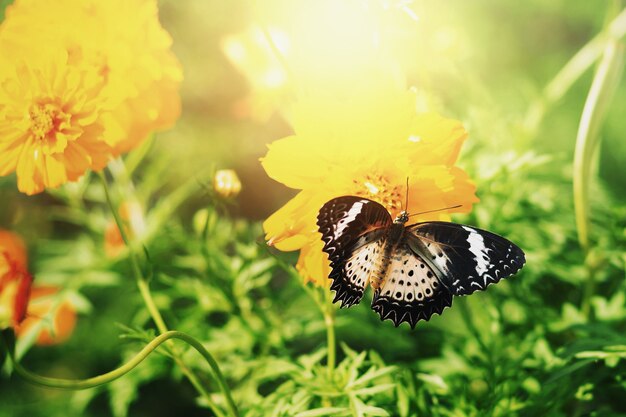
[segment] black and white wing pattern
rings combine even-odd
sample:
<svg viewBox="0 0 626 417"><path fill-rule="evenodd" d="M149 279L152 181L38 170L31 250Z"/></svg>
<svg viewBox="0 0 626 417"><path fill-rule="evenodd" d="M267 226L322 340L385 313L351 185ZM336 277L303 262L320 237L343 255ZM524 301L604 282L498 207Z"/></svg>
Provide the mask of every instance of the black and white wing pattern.
<svg viewBox="0 0 626 417"><path fill-rule="evenodd" d="M403 240L392 255L383 286L375 291L372 303L372 309L380 315L381 320L391 319L396 327L403 322L408 322L413 329L419 320L428 320L434 313L441 314L445 307L452 306L452 293L439 281L435 272L427 262L410 248L407 242Z"/></svg>
<svg viewBox="0 0 626 417"><path fill-rule="evenodd" d="M443 285L447 287L454 295L468 295L478 290L484 290L489 284L496 283L502 279L511 276L521 269L525 262L524 252L517 246L508 240L493 233L472 227L454 223L442 222L425 222L412 225L406 227L408 244L415 252L423 256L430 266L437 271Z"/></svg>
<svg viewBox="0 0 626 417"><path fill-rule="evenodd" d="M382 255L381 248L384 242L385 231L391 225L392 220L387 210L380 204L370 200L353 196L346 196L333 199L326 203L319 211L317 222L324 244L323 251L328 254L332 271L329 276L332 280L331 289L336 292L333 302L341 301L341 307L349 307L359 302L372 274Z"/></svg>
<svg viewBox="0 0 626 417"><path fill-rule="evenodd" d="M353 196L345 196L330 200L319 211L317 222L324 243L323 251L328 254L331 270L329 277L332 281L331 289L335 291L334 302L341 301L341 307L348 307L360 302L369 282L375 290L371 308L378 313L382 320L390 319L398 327L403 321L414 327L419 320L429 320L433 314L441 314L445 308L451 306L453 296L469 295L514 274L521 269L525 262L524 252L514 244L501 236L473 227L447 222L426 222L405 226L408 216L404 210L393 221L388 211L380 204L369 199Z"/></svg>

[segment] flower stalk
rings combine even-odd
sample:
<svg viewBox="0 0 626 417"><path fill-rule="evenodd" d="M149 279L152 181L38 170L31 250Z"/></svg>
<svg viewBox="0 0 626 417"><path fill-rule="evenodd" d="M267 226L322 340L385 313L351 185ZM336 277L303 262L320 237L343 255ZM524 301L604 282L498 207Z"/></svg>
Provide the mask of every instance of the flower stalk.
<svg viewBox="0 0 626 417"><path fill-rule="evenodd" d="M191 346L203 356L214 372L220 373L219 367L210 353L206 350L203 345L191 336L182 332L174 331L169 331L156 337L145 346L145 347L126 363L114 370L98 376L85 379L66 379L47 377L42 376L25 369L15 358L14 349L10 348L13 344L7 337L5 333L2 334L2 342L9 347L8 352L10 358L14 366L15 372L28 382L45 387L52 388L74 390L80 390L92 388L112 382L128 373L136 367L161 345L171 339L178 339L183 341ZM227 388L219 385L226 395Z"/></svg>
<svg viewBox="0 0 626 417"><path fill-rule="evenodd" d="M587 280L584 287L581 308L584 315L589 318L591 299L595 291L595 269L590 263L590 224L589 191L592 173L592 162L600 141L599 131L605 118L616 87L620 79L624 63L624 54L622 42L616 37L610 37L606 42L603 54L593 79L580 120L576 141L573 171L573 189L575 217L579 244L585 255L585 264L587 271ZM615 0L612 5L607 22L611 21L610 16L616 14L621 5L621 0Z"/></svg>
<svg viewBox="0 0 626 417"><path fill-rule="evenodd" d="M153 321L161 335L167 334L170 332L151 294L148 281L142 272L137 255L132 242L130 241L121 218L112 199L105 175L101 171L98 175L103 185L106 199L115 221L120 231L123 241L128 248L131 265L141 295ZM173 345L169 344L168 346L171 356L194 387L205 399L208 405L218 417L223 417L225 416L212 399L209 393L192 370L186 366L182 360L179 352L175 349ZM195 348L202 347L206 353L205 357L211 368L213 375L225 397L231 417L238 417L239 415L233 400L229 389L214 358L207 352L197 340L191 338L194 343L187 341Z"/></svg>
<svg viewBox="0 0 626 417"><path fill-rule="evenodd" d="M301 285L304 290L311 298L315 303L321 312L323 316L326 329L327 349L327 373L329 381L333 381L336 364L336 341L335 322L336 310L332 301L333 295L329 287L317 287L313 288L304 281L300 273L291 265L289 265L277 258L276 259L279 266Z"/></svg>
<svg viewBox="0 0 626 417"><path fill-rule="evenodd" d="M328 377L331 382L333 380L335 365L336 367L336 345L335 322L335 309L332 302L332 294L329 289L325 289L325 296L326 302L323 310L324 320L326 328L327 338L327 348L328 352L327 361L327 367Z"/></svg>
<svg viewBox="0 0 626 417"><path fill-rule="evenodd" d="M608 38L615 40L620 40L626 36L626 8L618 14L609 13L612 20L605 25L605 29L581 48L546 86L540 98L529 107L524 123L528 132L532 133L536 132L548 109L565 95L576 81L595 63L603 56L603 52ZM619 5L612 8L618 10Z"/></svg>

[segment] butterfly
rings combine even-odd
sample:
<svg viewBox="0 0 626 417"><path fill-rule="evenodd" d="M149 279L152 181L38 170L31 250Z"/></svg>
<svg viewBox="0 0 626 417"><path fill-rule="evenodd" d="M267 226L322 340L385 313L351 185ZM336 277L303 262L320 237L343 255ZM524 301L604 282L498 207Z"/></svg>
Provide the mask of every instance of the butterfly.
<svg viewBox="0 0 626 417"><path fill-rule="evenodd" d="M341 301L341 307L349 307L359 303L368 284L374 289L372 309L379 314L382 320L391 319L396 327L406 321L413 329L419 320L429 320L434 313L441 314L445 307L451 306L453 297L471 294L516 273L525 264L525 254L520 248L508 240L491 232L460 224L436 221L405 225L409 219L408 212L402 211L393 221L389 212L380 204L369 199L355 196L342 196L329 201L318 211L317 224L324 244L323 249L330 261L331 271L329 277L332 281L331 290L335 291L334 302Z"/></svg>

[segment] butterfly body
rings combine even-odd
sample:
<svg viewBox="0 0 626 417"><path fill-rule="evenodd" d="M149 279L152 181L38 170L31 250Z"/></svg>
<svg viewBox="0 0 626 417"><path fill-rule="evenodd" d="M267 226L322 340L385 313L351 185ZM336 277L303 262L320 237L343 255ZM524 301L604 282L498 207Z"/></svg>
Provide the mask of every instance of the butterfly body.
<svg viewBox="0 0 626 417"><path fill-rule="evenodd" d="M383 285L388 274L390 263L391 265L393 254L398 251L398 246L402 243L404 236L405 228L404 224L408 221L408 215L404 210L388 228L385 235L381 240L384 242L382 248L380 258L372 261L377 266L373 269L373 273L369 278L369 283L374 290L378 289Z"/></svg>
<svg viewBox="0 0 626 417"><path fill-rule="evenodd" d="M445 222L424 222L406 226L409 216L404 210L394 220L383 206L369 199L353 196L344 196L329 201L320 210L317 222L332 269L329 277L332 281L331 289L335 291L335 302L340 301L343 308L359 303L368 284L374 289L372 308L380 315L382 320L389 319L397 326L406 320L413 328L418 320L428 320L434 313L441 314L444 308L451 305L453 295L468 295L517 272L525 262L523 251L504 238L486 231L467 226Z"/></svg>

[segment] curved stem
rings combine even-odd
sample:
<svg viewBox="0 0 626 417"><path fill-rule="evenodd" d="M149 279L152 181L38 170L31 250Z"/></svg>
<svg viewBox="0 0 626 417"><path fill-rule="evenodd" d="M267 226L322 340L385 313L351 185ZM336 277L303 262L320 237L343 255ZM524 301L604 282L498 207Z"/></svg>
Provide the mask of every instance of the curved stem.
<svg viewBox="0 0 626 417"><path fill-rule="evenodd" d="M54 378L41 376L25 369L15 358L13 350L9 350L9 355L13 363L16 373L29 382L34 384L51 388L78 390L93 388L113 381L123 376L137 366L162 344L170 339L179 339L184 341L201 354L215 373L220 376L218 382L221 390L226 397L230 398L228 389L223 382L223 377L216 361L201 343L191 336L185 333L177 331L169 331L158 336L146 345L144 348L125 364L114 370L98 376L90 378L78 380ZM8 344L3 335L4 342ZM238 415L235 411L232 415Z"/></svg>
<svg viewBox="0 0 626 417"><path fill-rule="evenodd" d="M136 253L126 231L122 220L111 197L107 181L103 173L101 171L98 175L103 185L104 190L107 203L112 213L123 240L129 251L129 256L133 272L135 276L140 293L149 312L161 336L170 332L154 300L150 291L148 282L142 273ZM211 398L210 393L205 389L200 380L191 369L186 366L182 360L178 351L171 345L169 345L171 355L184 374L196 389L205 399L208 405L218 417L223 417L224 415ZM210 365L213 372L213 376L224 393L231 416L238 417L238 411L235 405L228 387L222 375L216 362L208 352L204 350L208 356L203 355ZM200 343L192 338L186 341L197 349L202 354L199 348L204 349Z"/></svg>

